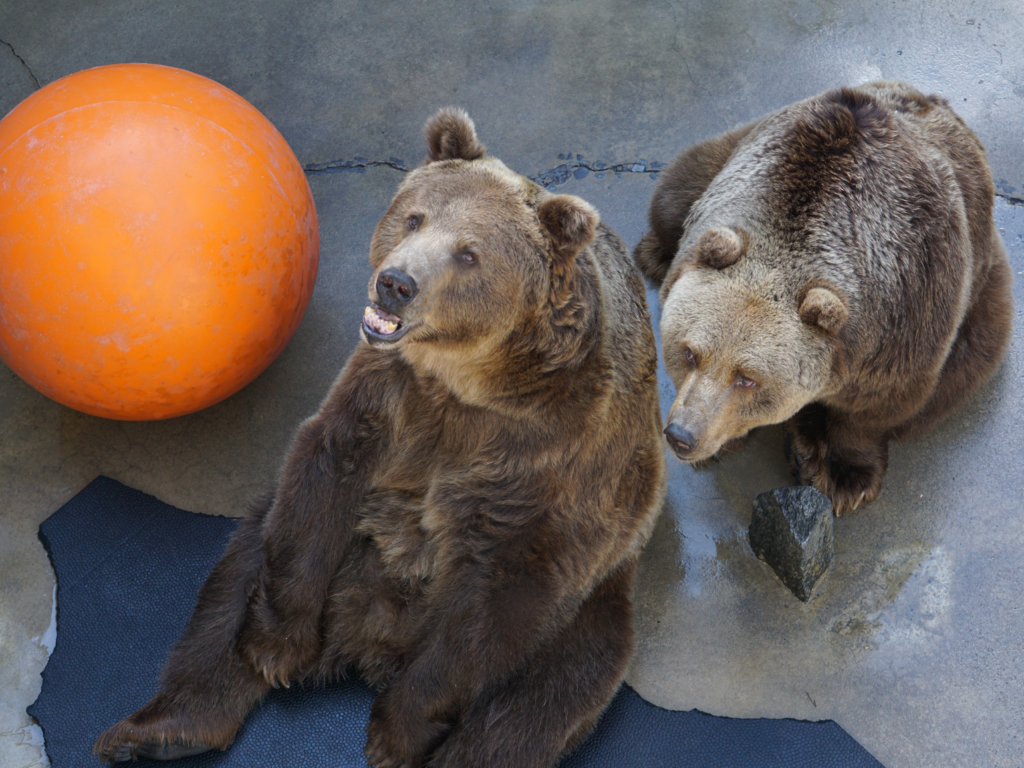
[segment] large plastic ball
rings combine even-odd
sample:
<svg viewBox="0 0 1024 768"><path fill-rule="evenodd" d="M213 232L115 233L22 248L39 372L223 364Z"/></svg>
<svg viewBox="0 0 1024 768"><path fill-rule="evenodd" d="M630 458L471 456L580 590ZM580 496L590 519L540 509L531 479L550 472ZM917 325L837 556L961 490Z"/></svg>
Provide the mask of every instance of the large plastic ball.
<svg viewBox="0 0 1024 768"><path fill-rule="evenodd" d="M275 359L296 331L312 293L318 265L319 237L314 202L302 168L280 133L249 102L207 78L169 67L128 63L85 70L59 80L29 96L0 122L0 357L17 375L54 400L89 414L124 420L162 419L192 412L222 400L249 383Z"/></svg>

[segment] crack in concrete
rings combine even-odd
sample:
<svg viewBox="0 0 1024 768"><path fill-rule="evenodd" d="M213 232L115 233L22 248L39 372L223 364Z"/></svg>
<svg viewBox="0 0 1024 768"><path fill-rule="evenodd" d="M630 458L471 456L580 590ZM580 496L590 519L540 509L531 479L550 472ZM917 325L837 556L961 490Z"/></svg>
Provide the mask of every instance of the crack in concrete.
<svg viewBox="0 0 1024 768"><path fill-rule="evenodd" d="M402 160L393 157L386 160L370 160L360 157L356 157L350 160L334 160L321 163L311 163L303 166L304 172L308 174L348 172L365 173L367 169L379 167L389 167L404 172L411 170Z"/></svg>
<svg viewBox="0 0 1024 768"><path fill-rule="evenodd" d="M612 172L619 179L623 173L647 174L654 179L664 170L666 163L642 159L616 163L585 160L581 154L564 153L557 156L565 162L527 178L552 191L572 178L580 180L594 172L595 178L602 179ZM319 163L310 163L303 166L304 173L309 174L353 172L364 173L371 168L386 167L406 173L413 169L394 156L386 160L371 160L358 156L351 159L340 159ZM1013 205L1024 205L1024 197L1002 179L995 183L999 190L994 194Z"/></svg>
<svg viewBox="0 0 1024 768"><path fill-rule="evenodd" d="M573 153L559 154L558 158L567 162L528 178L550 190L555 186L566 182L570 178L583 179L591 173L595 173L595 178L604 179L609 172L619 177L624 173L648 174L655 179L666 164L659 162L649 162L644 159L610 164L602 161L587 161L578 153L573 160Z"/></svg>
<svg viewBox="0 0 1024 768"><path fill-rule="evenodd" d="M6 46L20 63L33 82L36 89L40 89L42 86L32 69L22 57L18 53L12 44L4 40L0 39L0 44Z"/></svg>
<svg viewBox="0 0 1024 768"><path fill-rule="evenodd" d="M659 162L650 162L644 159L614 163L606 163L602 161L586 161L581 154L566 153L558 155L558 159L565 162L527 178L550 190L572 178L581 179L593 172L598 179L605 178L608 173L612 173L619 177L625 173L648 174L655 179L666 164ZM380 167L387 167L404 172L412 170L402 160L393 157L386 160L371 160L360 157L349 159L339 159L321 163L310 163L303 166L303 170L308 174L349 172L364 173L369 169Z"/></svg>

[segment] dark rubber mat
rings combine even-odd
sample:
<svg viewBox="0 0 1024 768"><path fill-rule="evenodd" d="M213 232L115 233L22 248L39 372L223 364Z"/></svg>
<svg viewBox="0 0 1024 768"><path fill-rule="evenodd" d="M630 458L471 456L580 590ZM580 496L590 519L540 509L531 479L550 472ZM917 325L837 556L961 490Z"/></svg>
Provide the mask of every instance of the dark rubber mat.
<svg viewBox="0 0 1024 768"><path fill-rule="evenodd" d="M57 645L45 669L41 694L28 711L40 722L53 768L100 765L90 749L101 730L143 705L155 691L162 663L190 614L202 582L219 557L236 523L234 519L186 513L110 479L99 477L41 525L40 536L51 557L57 578ZM624 685L590 738L562 763L561 768L729 768L864 768L881 766L835 723L786 720L743 720L715 717L698 712L672 712L650 705ZM137 766L297 768L301 766L364 768L363 746L373 692L356 679L323 686L309 686L273 691L249 717L231 748L165 764L140 759Z"/></svg>

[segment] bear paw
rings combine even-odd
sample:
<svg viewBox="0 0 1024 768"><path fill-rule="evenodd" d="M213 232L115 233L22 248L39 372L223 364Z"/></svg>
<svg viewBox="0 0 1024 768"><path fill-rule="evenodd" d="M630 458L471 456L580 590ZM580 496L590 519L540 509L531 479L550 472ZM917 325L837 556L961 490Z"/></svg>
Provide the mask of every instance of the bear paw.
<svg viewBox="0 0 1024 768"><path fill-rule="evenodd" d="M445 724L429 722L422 717L389 705L396 698L385 692L374 703L368 728L365 754L370 765L374 768L419 768L433 749L439 744L451 727Z"/></svg>
<svg viewBox="0 0 1024 768"><path fill-rule="evenodd" d="M241 658L272 687L289 687L291 681L303 677L319 657L321 648L318 614L314 616L309 612L296 615L283 615L272 607L264 589L259 589L250 599L246 621L238 639L236 649Z"/></svg>
<svg viewBox="0 0 1024 768"><path fill-rule="evenodd" d="M827 482L815 487L831 498L835 514L839 516L856 510L859 506L868 504L874 501L880 492L883 473L878 467L832 462Z"/></svg>
<svg viewBox="0 0 1024 768"><path fill-rule="evenodd" d="M885 474L885 467L883 463L864 464L845 461L835 456L835 452L804 437L798 432L786 430L784 446L785 457L800 485L812 485L830 499L837 516L852 512L862 505L874 502L882 489L882 479Z"/></svg>
<svg viewBox="0 0 1024 768"><path fill-rule="evenodd" d="M156 760L174 760L203 753L215 748L225 748L233 740L234 732L222 736L219 744L210 743L196 734L188 734L174 718L148 719L144 724L136 723L136 717L132 716L121 721L105 731L95 742L93 751L103 763L120 763L145 758Z"/></svg>
<svg viewBox="0 0 1024 768"><path fill-rule="evenodd" d="M834 512L838 516L851 512L875 500L880 492L885 469L884 460L873 463L863 463L847 461L837 456L838 451L818 441L810 439L795 430L786 430L784 446L785 455L799 484L813 486L832 500Z"/></svg>
<svg viewBox="0 0 1024 768"><path fill-rule="evenodd" d="M287 635L278 639L261 632L258 636L245 635L239 640L238 651L255 672L263 678L269 686L276 688L289 688L291 681L304 676L301 671L308 667L311 659L317 655L305 653Z"/></svg>

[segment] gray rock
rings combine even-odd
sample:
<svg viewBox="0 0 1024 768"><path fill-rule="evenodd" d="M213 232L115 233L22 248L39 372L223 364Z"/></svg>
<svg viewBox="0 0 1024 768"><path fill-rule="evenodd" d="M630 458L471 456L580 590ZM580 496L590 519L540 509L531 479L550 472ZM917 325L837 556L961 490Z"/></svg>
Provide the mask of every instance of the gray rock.
<svg viewBox="0 0 1024 768"><path fill-rule="evenodd" d="M749 532L749 541L754 553L770 567L784 584L802 601L807 602L828 569L834 554L833 516L831 501L816 489L808 486L779 487L756 497Z"/></svg>

